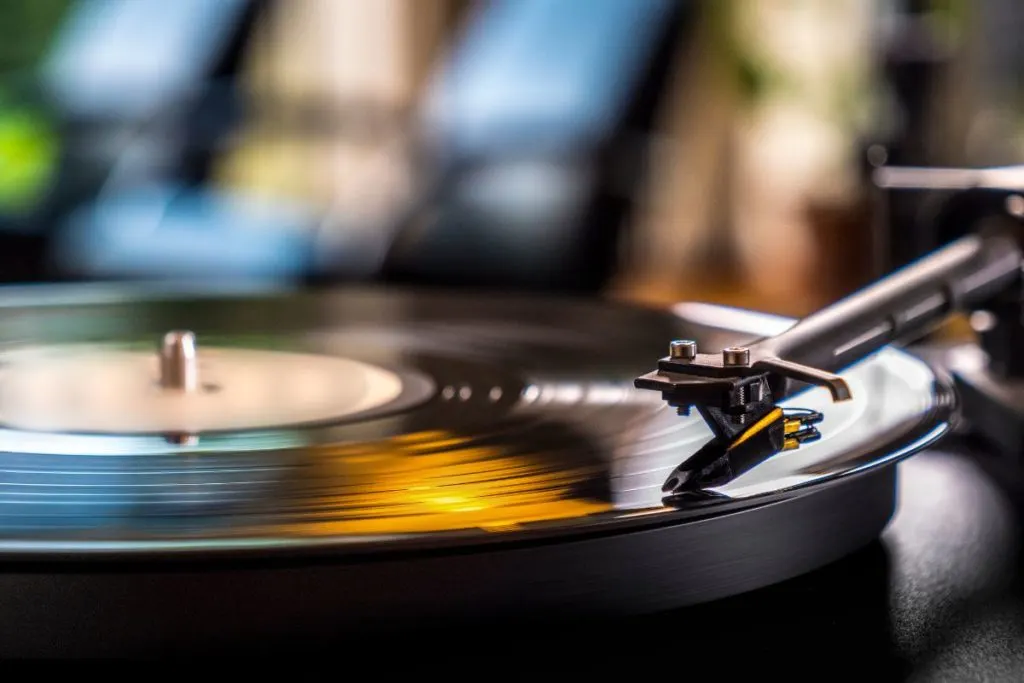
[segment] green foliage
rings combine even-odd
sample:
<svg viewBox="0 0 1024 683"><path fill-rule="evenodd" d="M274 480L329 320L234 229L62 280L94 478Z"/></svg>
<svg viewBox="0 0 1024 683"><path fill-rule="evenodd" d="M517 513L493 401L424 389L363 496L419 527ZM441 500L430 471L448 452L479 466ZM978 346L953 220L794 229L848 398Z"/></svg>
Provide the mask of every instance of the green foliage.
<svg viewBox="0 0 1024 683"><path fill-rule="evenodd" d="M706 20L709 24L711 58L717 60L723 77L730 79L744 105L752 106L774 92L786 87L786 78L765 60L757 57L745 43L738 30L737 12L740 11L737 0L716 0L707 4Z"/></svg>
<svg viewBox="0 0 1024 683"><path fill-rule="evenodd" d="M949 27L961 29L968 23L971 15L971 4L970 0L932 0L930 10L930 14Z"/></svg>
<svg viewBox="0 0 1024 683"><path fill-rule="evenodd" d="M49 183L56 165L59 152L57 141L47 122L29 110L0 108L0 209L17 211L29 207Z"/></svg>
<svg viewBox="0 0 1024 683"><path fill-rule="evenodd" d="M50 44L55 30L74 0L0 0L0 73L6 74L31 68L44 56Z"/></svg>
<svg viewBox="0 0 1024 683"><path fill-rule="evenodd" d="M972 11L975 7L970 4L969 0L932 0L927 16L927 20L930 24L934 37L948 49L956 49L964 38L973 16Z"/></svg>
<svg viewBox="0 0 1024 683"><path fill-rule="evenodd" d="M734 55L733 60L733 67L740 96L743 101L748 104L753 104L764 99L768 94L779 90L783 87L785 80L782 75L774 70L763 60L758 60L747 54L741 52Z"/></svg>
<svg viewBox="0 0 1024 683"><path fill-rule="evenodd" d="M28 208L36 201L52 179L59 153L59 142L45 114L23 99L25 81L47 52L57 29L74 0L0 0L0 211L20 211Z"/></svg>

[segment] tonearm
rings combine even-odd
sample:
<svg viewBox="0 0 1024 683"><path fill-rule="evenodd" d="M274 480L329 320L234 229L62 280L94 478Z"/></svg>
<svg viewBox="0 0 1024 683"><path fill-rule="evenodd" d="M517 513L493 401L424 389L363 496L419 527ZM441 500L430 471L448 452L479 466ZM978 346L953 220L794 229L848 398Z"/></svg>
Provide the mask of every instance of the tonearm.
<svg viewBox="0 0 1024 683"><path fill-rule="evenodd" d="M827 387L833 402L851 399L851 388L838 372L889 344L917 339L956 312L968 312L1021 287L1024 256L1011 231L1000 230L965 236L861 290L802 319L781 334L740 347L729 347L718 353L702 353L693 340L673 340L668 355L657 362L657 369L634 380L636 388L660 391L666 401L684 414L694 407L712 430L719 447L702 451L679 466L664 488L670 494L704 489L738 475L759 462L748 446L754 435L770 440L777 450L794 448L819 436L816 425L822 416L814 411L784 411L776 405L803 383Z"/></svg>

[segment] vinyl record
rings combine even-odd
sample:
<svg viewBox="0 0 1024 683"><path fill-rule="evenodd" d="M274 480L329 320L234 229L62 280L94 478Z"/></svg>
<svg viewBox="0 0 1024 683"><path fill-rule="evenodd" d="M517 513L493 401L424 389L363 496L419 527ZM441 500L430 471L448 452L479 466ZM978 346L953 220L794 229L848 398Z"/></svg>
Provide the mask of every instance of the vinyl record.
<svg viewBox="0 0 1024 683"><path fill-rule="evenodd" d="M895 461L935 440L946 430L952 395L923 362L888 348L846 372L855 399L834 405L823 390L806 390L785 403L824 412L821 440L774 457L689 507L662 503L664 477L712 436L699 417L679 416L654 393L633 389L633 378L650 370L673 338L694 338L708 350L780 331L790 320L696 304L661 312L591 301L365 289L267 296L184 297L155 293L71 299L66 290L43 290L10 300L0 332L0 555L10 571L0 577L0 611L32 616L5 642L21 651L44 652L57 627L69 649L145 648L156 642L186 645L210 637L263 637L289 629L332 629L403 620L563 611L629 614L711 600L794 576L849 553L877 535L894 510ZM159 386L158 344L164 332L193 330L198 346L198 390L170 394ZM119 627L101 637L58 625L87 601L91 615L110 616Z"/></svg>

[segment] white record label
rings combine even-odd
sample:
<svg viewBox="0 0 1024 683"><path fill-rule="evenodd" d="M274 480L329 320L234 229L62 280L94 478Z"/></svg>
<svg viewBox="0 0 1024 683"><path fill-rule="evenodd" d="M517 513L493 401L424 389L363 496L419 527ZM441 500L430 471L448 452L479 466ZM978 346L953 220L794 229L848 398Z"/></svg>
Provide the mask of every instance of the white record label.
<svg viewBox="0 0 1024 683"><path fill-rule="evenodd" d="M256 429L341 420L379 409L394 401L402 392L402 378L389 370L351 359L321 355L229 348L201 348L198 353L199 388L189 393L160 387L158 354L99 346L74 345L23 349L0 354L0 426L30 431L126 434L196 434L212 431Z"/></svg>

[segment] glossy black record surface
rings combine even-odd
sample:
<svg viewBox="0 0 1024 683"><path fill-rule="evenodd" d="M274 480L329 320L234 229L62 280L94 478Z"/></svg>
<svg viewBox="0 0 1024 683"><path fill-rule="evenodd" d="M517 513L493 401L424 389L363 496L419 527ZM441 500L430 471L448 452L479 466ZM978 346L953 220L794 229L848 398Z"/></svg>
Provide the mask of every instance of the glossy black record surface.
<svg viewBox="0 0 1024 683"><path fill-rule="evenodd" d="M486 548L494 544L548 542L672 526L798 497L884 467L942 435L949 399L922 362L890 349L849 371L856 400L835 407L817 389L791 399L791 404L825 411L822 441L778 456L721 489L716 501L678 510L661 504L661 484L670 471L711 436L698 417L679 417L653 393L633 389L632 378L651 369L671 338L696 338L709 349L783 328L788 321L721 309L692 309L689 323L675 314L586 301L371 290L216 298L125 295L116 289L107 301L67 301L61 289L8 297L0 339L7 347L85 343L136 347L154 344L167 329L194 329L201 348L257 348L352 358L421 383L414 399L366 419L308 426L199 434L197 442L178 446L160 435L58 434L0 429L0 552L12 559L223 557L269 558L279 553L378 556L401 551Z"/></svg>

